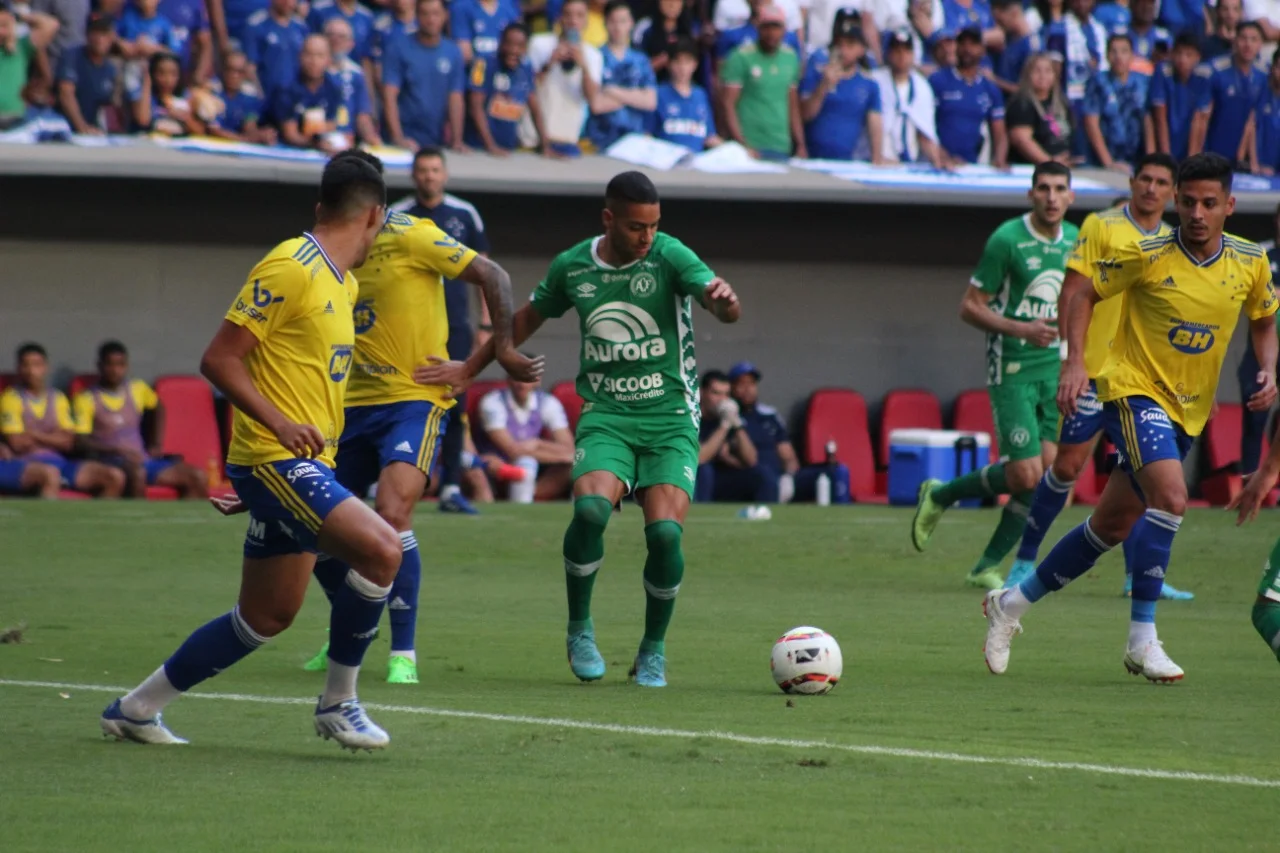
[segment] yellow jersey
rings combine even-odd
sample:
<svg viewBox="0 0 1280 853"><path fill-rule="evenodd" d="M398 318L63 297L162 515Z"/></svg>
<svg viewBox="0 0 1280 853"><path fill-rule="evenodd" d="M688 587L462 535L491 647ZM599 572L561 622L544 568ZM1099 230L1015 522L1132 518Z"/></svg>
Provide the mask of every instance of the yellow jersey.
<svg viewBox="0 0 1280 853"><path fill-rule="evenodd" d="M360 295L353 314L356 337L355 360L345 403L350 406L373 405L395 402L424 400L446 409L454 404L444 399L444 387L417 385L411 374L431 356L447 359L448 326L443 278L456 278L472 261L477 254L438 228L432 221L400 213L390 213L364 264L353 271L360 283Z"/></svg>
<svg viewBox="0 0 1280 853"><path fill-rule="evenodd" d="M1257 244L1224 233L1218 253L1204 262L1196 261L1182 246L1177 228L1168 234L1127 244L1099 264L1093 287L1104 300L1124 293L1124 311L1110 358L1097 380L1100 400L1111 401L1131 396L1145 396L1157 401L1190 436L1198 435L1206 423L1215 397L1221 368L1242 307L1251 321L1270 316L1277 311L1277 299L1266 254Z"/></svg>
<svg viewBox="0 0 1280 853"><path fill-rule="evenodd" d="M124 394L126 389L135 410L140 413L156 409L159 403L158 396L148 383L141 379L126 379L126 388L112 392L97 386L81 391L76 397L74 403L75 430L79 434L88 435L93 433L97 411L97 399L110 412L121 412L129 401Z"/></svg>
<svg viewBox="0 0 1280 853"><path fill-rule="evenodd" d="M1167 223L1160 222L1155 231L1147 232L1140 228L1130 215L1128 204L1089 214L1083 222L1075 245L1067 261L1067 269L1081 274L1092 280L1097 276L1099 261L1112 257L1120 246L1146 238L1167 234L1172 230ZM1084 359L1088 376L1094 378L1101 373L1110 353L1123 311L1123 296L1104 300L1096 305L1086 336Z"/></svg>
<svg viewBox="0 0 1280 853"><path fill-rule="evenodd" d="M314 237L308 233L275 246L255 267L224 318L250 331L259 342L244 361L256 389L292 422L317 426L324 437L326 449L317 459L332 468L343 421L343 404L355 341L352 313L358 292L357 281L350 271L342 276ZM253 466L295 458L266 427L236 409L227 461L231 464Z"/></svg>
<svg viewBox="0 0 1280 853"><path fill-rule="evenodd" d="M28 413L31 421L50 425L62 430L75 431L76 425L73 420L70 403L64 393L55 389L46 390L40 398L24 394L18 387L10 387L0 394L0 433L7 435L19 435L27 432ZM53 411L48 410L52 401Z"/></svg>

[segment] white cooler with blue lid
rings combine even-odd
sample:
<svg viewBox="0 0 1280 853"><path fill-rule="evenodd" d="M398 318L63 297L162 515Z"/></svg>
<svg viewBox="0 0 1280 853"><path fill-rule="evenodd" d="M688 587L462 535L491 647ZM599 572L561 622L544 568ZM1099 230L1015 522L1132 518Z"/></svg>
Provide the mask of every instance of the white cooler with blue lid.
<svg viewBox="0 0 1280 853"><path fill-rule="evenodd" d="M923 429L902 429L892 431L889 436L888 493L889 503L893 505L916 505L920 484L927 479L949 480L989 464L991 437L986 433ZM978 506L980 501L961 501L960 506Z"/></svg>

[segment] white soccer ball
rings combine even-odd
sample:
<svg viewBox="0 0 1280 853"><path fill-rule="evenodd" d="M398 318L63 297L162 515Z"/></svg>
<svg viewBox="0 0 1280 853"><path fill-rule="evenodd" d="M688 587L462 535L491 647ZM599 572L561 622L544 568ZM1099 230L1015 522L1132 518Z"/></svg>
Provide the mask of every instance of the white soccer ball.
<svg viewBox="0 0 1280 853"><path fill-rule="evenodd" d="M834 638L818 627L802 626L791 629L778 639L772 650L770 666L776 683L784 692L816 695L827 693L837 684L842 673L843 663L840 647Z"/></svg>

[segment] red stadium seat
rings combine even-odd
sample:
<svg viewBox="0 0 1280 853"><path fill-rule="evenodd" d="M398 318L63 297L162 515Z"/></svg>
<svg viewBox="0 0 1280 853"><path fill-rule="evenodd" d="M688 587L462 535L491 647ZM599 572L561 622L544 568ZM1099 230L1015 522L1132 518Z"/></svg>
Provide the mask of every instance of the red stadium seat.
<svg viewBox="0 0 1280 853"><path fill-rule="evenodd" d="M991 436L991 461L995 462L1000 458L993 418L988 395L985 389L975 389L960 393L955 400L952 420L954 429L969 432L984 432Z"/></svg>
<svg viewBox="0 0 1280 853"><path fill-rule="evenodd" d="M206 380L199 376L167 376L157 379L155 385L156 393L165 410L165 433L157 438L163 452L181 455L186 462L199 470L206 472L211 487L222 486L222 445L215 410L212 390Z"/></svg>
<svg viewBox="0 0 1280 853"><path fill-rule="evenodd" d="M805 464L821 464L825 462L825 446L829 440L836 440L836 458L848 467L850 474L850 489L853 499L860 502L883 502L888 498L876 492L875 459L872 449L866 402L862 395L850 389L827 388L814 391L808 402L805 424Z"/></svg>
<svg viewBox="0 0 1280 853"><path fill-rule="evenodd" d="M81 392L90 388L96 385L98 381L98 374L94 373L90 374L79 374L74 377L69 384L68 389L68 396L73 401Z"/></svg>
<svg viewBox="0 0 1280 853"><path fill-rule="evenodd" d="M492 391L506 385L505 380L481 380L472 384L467 392L467 399L466 412L470 425L473 439L478 440L483 434L483 428L479 421L479 406L482 398Z"/></svg>
<svg viewBox="0 0 1280 853"><path fill-rule="evenodd" d="M61 489L58 495L59 500L88 500L93 497L86 493L71 489Z"/></svg>
<svg viewBox="0 0 1280 853"><path fill-rule="evenodd" d="M584 402L577 392L574 381L568 380L557 383L551 390L551 394L557 398L564 408L568 417L570 430L575 431L579 420Z"/></svg>
<svg viewBox="0 0 1280 853"><path fill-rule="evenodd" d="M0 391L2 391L14 384L17 378L15 373L0 373Z"/></svg>
<svg viewBox="0 0 1280 853"><path fill-rule="evenodd" d="M1204 468L1208 474L1200 483L1201 495L1212 505L1225 506L1241 487L1241 477L1239 472L1240 450L1243 425L1243 412L1241 404L1227 403L1219 405L1217 412L1207 423L1203 433Z"/></svg>
<svg viewBox="0 0 1280 853"><path fill-rule="evenodd" d="M878 462L880 468L887 468L889 460L889 436L893 430L914 428L941 430L943 425L941 406L936 396L931 391L914 389L903 389L889 392L884 399L881 416Z"/></svg>
<svg viewBox="0 0 1280 853"><path fill-rule="evenodd" d="M173 488L164 486L148 486L145 490L145 499L149 501L168 501L177 500L178 496L178 492Z"/></svg>

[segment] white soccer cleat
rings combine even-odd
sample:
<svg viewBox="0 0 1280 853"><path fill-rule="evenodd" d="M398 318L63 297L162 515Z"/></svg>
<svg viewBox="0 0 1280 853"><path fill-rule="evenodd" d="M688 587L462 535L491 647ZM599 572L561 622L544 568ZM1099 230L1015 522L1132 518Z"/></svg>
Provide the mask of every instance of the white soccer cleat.
<svg viewBox="0 0 1280 853"><path fill-rule="evenodd" d="M1163 648L1163 644L1157 640L1153 640L1136 649L1128 649L1124 657L1124 665L1131 675L1141 675L1153 683L1164 684L1172 684L1184 678L1184 670L1171 660Z"/></svg>
<svg viewBox="0 0 1280 853"><path fill-rule="evenodd" d="M370 751L387 747L391 741L389 735L369 718L358 699L353 698L326 708L321 708L318 702L314 718L317 735L329 739L336 740L342 747L355 751L359 749Z"/></svg>
<svg viewBox="0 0 1280 853"><path fill-rule="evenodd" d="M130 741L143 744L158 745L175 745L188 744L187 740L175 735L162 722L161 715L157 713L154 717L146 720L137 720L127 717L121 709L121 702L118 698L105 710L100 719L100 725L105 736L112 737L119 741Z"/></svg>
<svg viewBox="0 0 1280 853"><path fill-rule="evenodd" d="M1008 664L1012 637L1023 631L1019 620L1006 614L999 601L1005 590L997 589L989 591L983 600L983 611L989 626L984 647L984 652L986 664L991 673L999 675L1006 671Z"/></svg>

